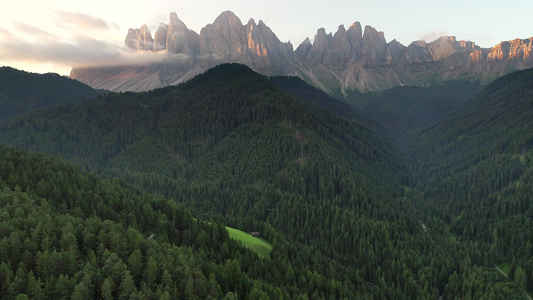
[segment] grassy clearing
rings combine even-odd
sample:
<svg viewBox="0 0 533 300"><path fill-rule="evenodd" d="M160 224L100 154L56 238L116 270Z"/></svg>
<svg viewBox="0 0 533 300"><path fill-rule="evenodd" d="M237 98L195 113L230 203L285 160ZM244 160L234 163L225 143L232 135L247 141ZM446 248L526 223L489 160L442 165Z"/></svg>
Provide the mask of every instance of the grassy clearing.
<svg viewBox="0 0 533 300"><path fill-rule="evenodd" d="M226 226L227 232L228 230L229 237L242 243L242 245L254 251L261 257L265 257L269 256L272 248L272 244L265 240L260 238L256 238L247 233L237 229ZM192 218L196 221L198 219Z"/></svg>
<svg viewBox="0 0 533 300"><path fill-rule="evenodd" d="M230 227L226 227L229 233L229 237L235 240L239 241L246 247L253 250L261 257L266 257L270 254L272 247L270 243L262 239L253 237L249 234L239 230Z"/></svg>

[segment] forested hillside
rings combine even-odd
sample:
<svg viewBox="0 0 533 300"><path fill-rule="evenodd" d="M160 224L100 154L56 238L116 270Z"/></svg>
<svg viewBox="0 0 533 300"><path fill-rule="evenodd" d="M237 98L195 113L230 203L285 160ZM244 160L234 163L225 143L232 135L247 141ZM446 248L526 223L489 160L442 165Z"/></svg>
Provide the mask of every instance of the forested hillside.
<svg viewBox="0 0 533 300"><path fill-rule="evenodd" d="M299 77L291 76L274 76L269 78L272 83L295 96L305 101L328 109L334 113L349 118L361 118L361 115L354 113L353 109L347 104L333 97L321 90L308 84Z"/></svg>
<svg viewBox="0 0 533 300"><path fill-rule="evenodd" d="M276 255L264 260L230 239L224 226L211 222L201 222L192 217L191 213L180 204L145 192L118 180L102 179L56 158L41 154L34 154L18 148L0 145L0 299L7 299L61 299L160 299L217 298L236 299L295 298L308 292L307 283L321 276L306 266L292 266L284 257ZM335 295L344 295L342 286L333 280L320 287ZM280 266L291 268L291 275L280 272ZM294 280L293 275L302 278L300 282Z"/></svg>
<svg viewBox="0 0 533 300"><path fill-rule="evenodd" d="M24 113L41 108L67 102L78 102L95 97L102 92L93 90L92 88L78 81L52 73L42 75L18 70L8 67L0 67L0 108L0 121Z"/></svg>
<svg viewBox="0 0 533 300"><path fill-rule="evenodd" d="M314 298L434 299L475 298L511 299L524 296L516 285L531 283L531 246L517 244L530 236L530 203L523 197L519 205L507 203L507 194L528 195L530 156L528 142L513 143L511 137L527 141L527 131L518 127L527 118L527 107L515 104L524 115L514 123L501 121L502 129L510 138L506 149L519 149L497 158L496 152L476 151L486 139L483 132L494 132L494 128L478 131L488 119L495 122L500 116L497 95L515 95L517 104L531 98L529 79L495 82L472 100L467 92L472 86L454 83L465 94L458 98L455 93L441 94L436 108L424 95L424 91L404 89L418 103L427 103L431 115L422 119L422 110L413 105L393 104L403 108L398 119L388 124L371 112L381 111L377 106L363 115L295 78L266 78L241 65L220 65L180 85L141 93L110 93L82 103L68 103L32 112L0 123L0 141L33 150L57 155L83 168L107 177L117 177L131 185L76 171L136 195L148 195L143 189L159 196L142 196L165 205L133 197L131 203L147 201L160 222L171 222L166 208L179 210L186 224L167 224L165 233L156 233L154 240L148 239L155 230L129 218L115 219L88 205L91 216L136 229L147 242L165 242L168 247L192 248L190 268L196 265L217 297L235 295L239 298ZM222 224L250 232L257 232L273 246L269 257L261 258L228 238ZM12 194L17 191L29 199L33 197L61 199L64 193L40 195L32 184L9 182L12 173L7 166L1 178ZM498 169L501 162L506 162L497 185L490 183L490 193L474 194L485 186L473 182ZM215 270L240 267L245 285L231 285ZM478 210L475 203L463 197L467 190L478 201L499 201L509 210ZM447 117L460 110L460 104L471 107L468 124ZM187 287L187 278L170 272L181 298ZM199 229L185 239L181 228L176 241L169 234L180 225ZM376 134L371 128L378 128L388 138L402 130L402 139L394 139L399 148ZM67 214L82 218L69 210L79 204L69 202L66 209L59 207L57 219ZM498 273L494 265L509 266L511 282ZM495 115L478 109L484 102L493 103ZM112 296L120 297L120 280L116 276ZM35 155L16 148L4 148L18 153L18 158ZM141 279L136 277L136 291L146 294ZM467 165L457 161L456 154L462 153L470 161ZM501 226L489 224L496 213L502 221ZM194 294L202 299L214 296L206 292ZM0 235L7 240L16 226ZM435 122L439 123L421 131L415 129ZM84 188L83 184L75 184L66 191ZM133 204L133 217L143 213ZM470 144L452 144L456 140L468 140ZM156 298L159 288L148 287ZM124 252L132 256L136 244ZM113 211L127 214L129 207ZM100 196L98 203L105 204L107 197ZM60 176L51 170L50 180ZM11 264L11 270L14 275L18 266ZM509 110L507 118L518 113ZM518 219L523 224L510 226ZM24 266L26 277L31 268ZM369 109L371 103L360 100ZM477 227L476 218L484 218ZM97 188L89 187L92 196ZM513 282L517 271L519 280Z"/></svg>
<svg viewBox="0 0 533 300"><path fill-rule="evenodd" d="M533 191L531 184L533 171L531 161L533 141L533 70L529 69L505 76L485 87L459 82L427 88L401 87L378 93L354 96L350 103L356 108L360 108L379 123L381 132L396 142L402 152L413 160L413 172L410 180L412 189L407 196L417 201L418 214L435 235L437 230L447 242L458 242L464 247L468 264L490 267L499 266L505 269L511 281L515 280L517 285L524 289L533 290L532 238L533 204L530 197ZM467 288L457 285L452 293L465 295ZM467 280L467 275L458 275L459 280Z"/></svg>
<svg viewBox="0 0 533 300"><path fill-rule="evenodd" d="M507 264L511 266L509 277L514 278L517 272L521 274L520 285L527 286L530 291L533 286L533 205L531 198L533 191L533 148L533 69L514 73L498 80L488 86L465 106L459 114L412 134L410 148L418 159L417 173L424 188L423 204L428 214L436 216L450 226L450 234L466 244L475 243L475 250L471 255L472 262L479 264Z"/></svg>
<svg viewBox="0 0 533 300"><path fill-rule="evenodd" d="M442 119L452 116L460 111L464 105L481 91L482 87L479 82L451 81L437 85L426 87L405 86L392 88L381 92L367 93L352 93L348 95L345 101L353 107L368 116L377 123L376 130L395 142L401 143L406 135L412 131L432 124Z"/></svg>

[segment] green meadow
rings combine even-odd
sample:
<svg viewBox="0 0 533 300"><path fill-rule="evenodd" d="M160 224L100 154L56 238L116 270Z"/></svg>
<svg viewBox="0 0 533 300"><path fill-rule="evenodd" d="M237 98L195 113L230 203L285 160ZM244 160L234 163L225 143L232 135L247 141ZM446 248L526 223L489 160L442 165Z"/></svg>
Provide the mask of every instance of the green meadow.
<svg viewBox="0 0 533 300"><path fill-rule="evenodd" d="M272 248L272 244L260 238L253 237L248 233L241 231L237 229L225 226L229 233L229 237L235 240L239 241L246 247L253 250L261 257L265 257L269 256Z"/></svg>

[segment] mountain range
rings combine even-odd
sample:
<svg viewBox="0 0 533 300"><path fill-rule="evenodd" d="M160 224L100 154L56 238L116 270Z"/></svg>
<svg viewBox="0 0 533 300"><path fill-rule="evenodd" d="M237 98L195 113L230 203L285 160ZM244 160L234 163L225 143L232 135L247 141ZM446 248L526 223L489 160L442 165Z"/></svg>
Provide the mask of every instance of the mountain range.
<svg viewBox="0 0 533 300"><path fill-rule="evenodd" d="M459 79L486 84L497 78L514 71L533 67L533 38L504 41L490 48L482 48L470 41L457 40L455 36L443 36L431 42L415 41L405 46L395 40L387 42L383 33L370 26L363 27L357 21L346 29L342 24L334 35L323 28L318 29L312 43L309 37L295 49L290 42L282 42L264 22L251 19L245 24L231 11L226 11L202 29L199 34L188 28L178 17L176 13L170 13L169 24L161 23L153 36L146 24L137 29L129 29L125 41L125 48L135 52L164 54L154 62L129 65L73 68L70 76L95 88L116 91L142 91L183 82L220 63L235 62L241 63L264 75L294 75L331 94L344 95L350 91L379 91L398 86L426 86Z"/></svg>

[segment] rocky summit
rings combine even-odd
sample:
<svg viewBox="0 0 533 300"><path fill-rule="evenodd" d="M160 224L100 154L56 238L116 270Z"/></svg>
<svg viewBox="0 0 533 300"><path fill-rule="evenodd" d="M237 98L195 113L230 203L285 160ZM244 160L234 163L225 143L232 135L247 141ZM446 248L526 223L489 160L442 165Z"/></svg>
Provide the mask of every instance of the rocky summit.
<svg viewBox="0 0 533 300"><path fill-rule="evenodd" d="M261 19L257 24L252 18L245 25L233 12L225 11L212 23L202 28L199 34L187 28L174 12L170 14L168 25L161 22L153 37L146 24L137 29L129 29L125 41L125 46L133 51L146 55L159 54L158 59L142 60L138 63L111 67L99 66L84 68L74 68L71 72L71 77L99 89L118 91L141 91L180 83L220 63L235 62L244 64L265 75L289 75L298 76L310 83L330 93L343 94L351 90L363 91L377 91L404 85L425 86L458 79L487 83L512 71L533 67L532 48L533 38L501 42L491 48L482 48L469 41L458 40L452 36L443 36L431 42L417 41L405 46L395 40L387 42L383 33L370 26L363 27L357 21L347 29L341 24L335 34L327 33L323 27L318 30L312 42L308 38L294 50L290 43L281 42L270 28Z"/></svg>

